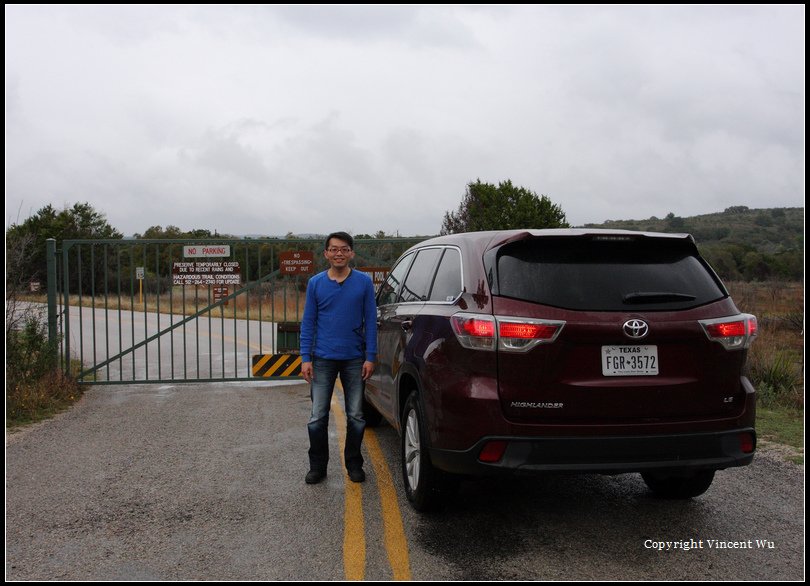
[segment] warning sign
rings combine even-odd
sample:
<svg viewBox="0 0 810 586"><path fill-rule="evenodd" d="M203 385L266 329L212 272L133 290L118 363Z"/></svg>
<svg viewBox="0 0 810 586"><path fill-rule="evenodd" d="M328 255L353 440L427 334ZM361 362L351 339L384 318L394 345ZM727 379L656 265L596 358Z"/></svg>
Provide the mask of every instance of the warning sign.
<svg viewBox="0 0 810 586"><path fill-rule="evenodd" d="M294 354L275 354L273 355L254 355L252 359L252 375L255 377L299 377L301 372L302 356Z"/></svg>
<svg viewBox="0 0 810 586"><path fill-rule="evenodd" d="M239 285L241 281L240 267L238 261L200 261L196 262L173 262L172 272L173 285Z"/></svg>
<svg viewBox="0 0 810 586"><path fill-rule="evenodd" d="M310 251L285 251L280 253L280 273L283 275L291 275L300 274L309 275L313 274L314 260L314 254Z"/></svg>
<svg viewBox="0 0 810 586"><path fill-rule="evenodd" d="M231 254L230 249L230 245L212 245L203 245L183 246L183 253L185 258L197 258L220 257L229 257Z"/></svg>

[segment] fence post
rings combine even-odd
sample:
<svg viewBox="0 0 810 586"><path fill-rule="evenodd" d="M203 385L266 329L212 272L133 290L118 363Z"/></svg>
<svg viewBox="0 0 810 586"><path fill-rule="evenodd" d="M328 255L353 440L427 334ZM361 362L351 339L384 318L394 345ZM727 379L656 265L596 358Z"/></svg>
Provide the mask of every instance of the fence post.
<svg viewBox="0 0 810 586"><path fill-rule="evenodd" d="M49 342L55 350L57 355L54 358L58 361L59 357L57 299L56 249L56 240L50 237L46 242L47 291L48 337Z"/></svg>
<svg viewBox="0 0 810 586"><path fill-rule="evenodd" d="M58 332L57 297L56 252L56 240L50 237L46 242L47 274L47 297L48 319L48 330L49 342L56 344Z"/></svg>

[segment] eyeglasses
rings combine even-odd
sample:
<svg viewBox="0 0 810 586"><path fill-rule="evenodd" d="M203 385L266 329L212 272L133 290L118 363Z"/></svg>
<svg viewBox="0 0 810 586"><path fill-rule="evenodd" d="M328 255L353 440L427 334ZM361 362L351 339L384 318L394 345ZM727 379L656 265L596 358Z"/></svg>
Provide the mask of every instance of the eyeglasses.
<svg viewBox="0 0 810 586"><path fill-rule="evenodd" d="M335 254L339 252L346 254L350 252L352 248L346 247L331 247L326 250L331 254Z"/></svg>

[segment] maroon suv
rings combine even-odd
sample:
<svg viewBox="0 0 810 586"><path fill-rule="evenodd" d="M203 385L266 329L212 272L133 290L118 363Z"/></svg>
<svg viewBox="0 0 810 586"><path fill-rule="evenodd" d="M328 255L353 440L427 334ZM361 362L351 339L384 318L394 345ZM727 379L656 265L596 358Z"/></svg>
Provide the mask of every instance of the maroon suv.
<svg viewBox="0 0 810 586"><path fill-rule="evenodd" d="M742 373L749 345L757 333L756 317L739 311L689 235L575 229L483 232L434 237L411 248L396 263L378 293L378 367L365 389L369 423L383 415L400 433L402 466L407 498L421 511L438 506L458 475L516 472L574 471L612 473L639 472L651 490L665 497L689 498L707 491L716 470L750 464L755 450L755 389Z"/></svg>

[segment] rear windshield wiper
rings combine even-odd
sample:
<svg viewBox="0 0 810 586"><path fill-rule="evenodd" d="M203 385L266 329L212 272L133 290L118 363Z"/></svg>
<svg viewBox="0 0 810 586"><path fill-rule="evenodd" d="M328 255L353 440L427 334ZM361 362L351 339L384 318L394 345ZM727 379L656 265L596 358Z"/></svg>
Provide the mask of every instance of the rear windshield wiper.
<svg viewBox="0 0 810 586"><path fill-rule="evenodd" d="M694 301L697 296L682 293L662 292L633 292L626 294L623 298L623 303L628 304L645 304L650 303L679 302Z"/></svg>

